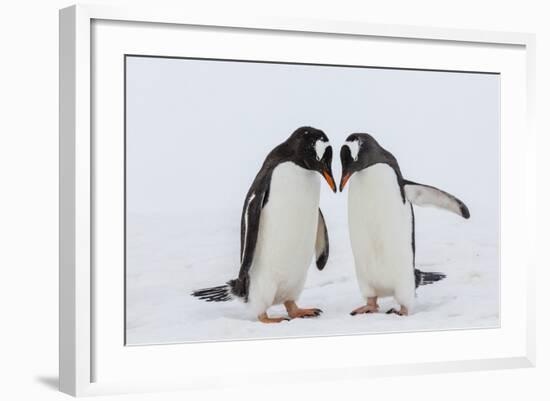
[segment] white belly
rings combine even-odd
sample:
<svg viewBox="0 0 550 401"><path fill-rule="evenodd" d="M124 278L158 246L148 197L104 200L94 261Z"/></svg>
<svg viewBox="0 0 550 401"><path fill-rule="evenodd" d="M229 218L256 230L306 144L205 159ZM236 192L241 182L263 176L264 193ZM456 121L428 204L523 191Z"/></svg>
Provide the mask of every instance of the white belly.
<svg viewBox="0 0 550 401"><path fill-rule="evenodd" d="M388 296L393 295L397 292L405 292L406 298L414 295L414 282L412 242L412 215L409 201L403 203L396 175L393 169L385 164L377 164L352 175L349 186L348 213L350 238L355 261L356 272L360 288L365 298L373 296Z"/></svg>
<svg viewBox="0 0 550 401"><path fill-rule="evenodd" d="M250 287L249 300L256 313L261 313L263 308L289 300L296 300L303 289L308 268L312 261L318 221L318 213L320 190L320 179L318 173L300 167L291 162L285 162L274 169L271 181L268 202L262 211L259 228L258 240L250 273Z"/></svg>

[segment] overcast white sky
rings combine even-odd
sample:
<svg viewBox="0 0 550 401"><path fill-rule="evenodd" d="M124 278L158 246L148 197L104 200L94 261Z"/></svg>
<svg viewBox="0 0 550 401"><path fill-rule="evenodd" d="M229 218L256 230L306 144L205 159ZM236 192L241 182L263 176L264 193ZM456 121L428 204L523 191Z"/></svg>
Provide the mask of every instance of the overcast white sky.
<svg viewBox="0 0 550 401"><path fill-rule="evenodd" d="M244 196L267 153L300 126L310 125L325 131L334 147L333 171L337 182L340 177L339 149L348 135L354 132L368 132L397 157L405 178L440 187L462 198L469 206L473 216L483 214L496 222L498 218L499 168L499 79L497 75L274 64L129 57L127 61L127 209L129 213L186 215L224 209L238 226ZM324 187L321 204L334 210L333 216L345 216L345 195L334 195Z"/></svg>

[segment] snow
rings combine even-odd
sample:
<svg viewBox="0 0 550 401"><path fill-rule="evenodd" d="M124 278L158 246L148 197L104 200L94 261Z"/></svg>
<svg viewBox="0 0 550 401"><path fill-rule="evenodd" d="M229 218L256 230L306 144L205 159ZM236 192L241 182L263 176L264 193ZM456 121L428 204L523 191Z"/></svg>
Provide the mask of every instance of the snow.
<svg viewBox="0 0 550 401"><path fill-rule="evenodd" d="M412 315L404 317L384 313L350 316L349 312L363 303L357 285L345 218L345 195L334 195L341 207L324 211L329 230L331 254L325 270L319 272L312 262L304 291L299 301L301 307L320 307L324 312L321 317L313 319L297 319L287 322L267 325L256 321L246 314L246 307L239 301L207 303L191 296L191 290L222 284L237 275L239 256L239 211L172 216L131 214L128 219L127 280L127 343L131 345L185 342L310 336L347 335L352 334L499 327L499 287L498 238L494 222L473 212L470 221L435 209L416 208L417 234L417 267L422 270L443 272L449 276L444 280L418 289L415 308ZM380 301L381 310L385 311L396 305L390 297ZM284 307L276 306L268 310L271 316L285 315Z"/></svg>

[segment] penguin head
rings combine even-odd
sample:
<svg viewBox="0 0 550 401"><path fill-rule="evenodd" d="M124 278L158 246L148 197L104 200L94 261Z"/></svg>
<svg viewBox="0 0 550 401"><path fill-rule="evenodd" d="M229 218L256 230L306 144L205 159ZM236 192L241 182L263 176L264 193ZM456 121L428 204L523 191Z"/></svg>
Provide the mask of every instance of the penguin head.
<svg viewBox="0 0 550 401"><path fill-rule="evenodd" d="M297 164L303 168L320 173L325 179L333 192L336 192L336 185L332 173L331 165L332 161L332 148L328 138L324 132L314 127L299 127L290 137L287 141L292 150L292 160Z"/></svg>
<svg viewBox="0 0 550 401"><path fill-rule="evenodd" d="M377 163L386 163L393 167L398 169L397 163L392 154L384 149L371 135L364 133L355 133L348 136L345 143L341 148L340 155L342 166L342 175L340 183L340 191L342 191L350 178L353 174Z"/></svg>

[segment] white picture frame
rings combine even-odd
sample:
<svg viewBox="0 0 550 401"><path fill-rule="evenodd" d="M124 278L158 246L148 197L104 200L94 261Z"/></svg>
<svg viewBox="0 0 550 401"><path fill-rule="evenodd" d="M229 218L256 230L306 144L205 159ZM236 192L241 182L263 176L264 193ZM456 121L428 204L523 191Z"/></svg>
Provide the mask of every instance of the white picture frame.
<svg viewBox="0 0 550 401"><path fill-rule="evenodd" d="M204 15L150 8L113 8L106 6L79 5L60 10L60 377L60 390L74 396L122 392L202 388L235 385L234 374L245 372L261 383L273 379L273 375L285 380L317 380L331 378L410 374L535 366L534 282L535 190L535 139L531 114L534 109L534 36L529 34L369 24L362 22L302 20L262 17L251 19L215 14ZM379 347L394 342L395 335L403 336L395 356L371 353L367 361L357 352L342 354L341 349L359 349L365 336L174 345L125 349L119 326L123 325L119 293L123 276L115 272L113 277L96 271L108 253L115 261L121 251L120 240L102 237L106 208L95 192L116 191L120 182L98 183L95 178L109 163L116 168L119 148L94 141L93 131L101 126L101 107L121 111L115 95L112 104L93 102L106 88L92 86L93 76L122 54L134 51L140 38L138 52L173 53L176 41L159 41L173 34L170 29L185 31L186 26L204 32L236 32L245 39L256 35L275 44L259 57L277 58L279 36L338 38L342 41L383 40L389 45L415 46L421 56L404 66L399 59L402 55L379 53L379 65L427 69L489 71L503 72L501 173L502 189L502 272L501 327L495 330L392 334L367 337ZM254 369L234 363L226 369L215 371L200 362L200 356L211 357L223 353L228 356L244 352ZM413 344L442 344L454 341L454 349L421 358L411 350ZM290 368L276 357L298 347L305 357ZM120 126L123 116L104 118L114 127ZM260 353L272 358L269 366L254 357ZM315 358L315 347L323 346L325 357ZM101 249L100 242L109 240L113 251ZM509 155L512 150L518 155L517 164L512 166ZM99 302L94 297L99 285L105 294ZM348 51L334 56L354 62ZM107 90L122 91L117 81ZM508 265L521 266L513 276ZM106 300L116 306L109 311L105 307ZM465 55L460 63L453 58L457 54ZM155 366L155 371L148 370L138 365ZM515 300L511 300L511 288L515 288ZM113 222L119 221L120 215L113 215ZM121 70L112 77L120 78ZM120 34L124 29L132 35ZM512 99L511 88L517 98Z"/></svg>

